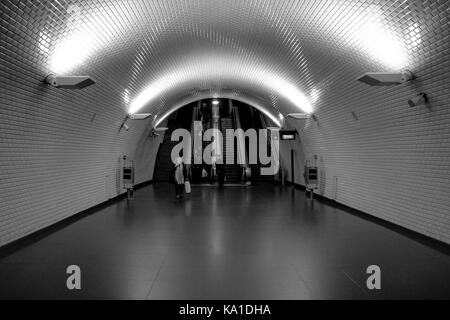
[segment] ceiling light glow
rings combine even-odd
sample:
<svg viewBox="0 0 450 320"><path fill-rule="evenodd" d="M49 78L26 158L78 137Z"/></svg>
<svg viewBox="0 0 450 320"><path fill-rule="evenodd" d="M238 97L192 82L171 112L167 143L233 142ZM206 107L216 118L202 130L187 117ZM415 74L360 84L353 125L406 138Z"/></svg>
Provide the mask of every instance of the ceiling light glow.
<svg viewBox="0 0 450 320"><path fill-rule="evenodd" d="M195 56L181 64L182 68L167 71L165 75L155 80L140 93L132 102L129 109L129 113L135 113L139 111L147 105L153 102L156 98L174 88L191 86L192 87L197 87L204 83L211 83L228 80L231 84L237 81L247 87L254 87L261 88L268 92L273 92L286 99L297 108L306 113L313 113L312 105L308 98L290 81L280 76L270 69L264 69L257 65L249 63L245 66L236 66L231 57L225 55L205 56ZM202 75L196 72L198 64L202 64Z"/></svg>
<svg viewBox="0 0 450 320"><path fill-rule="evenodd" d="M326 17L340 17L333 21L325 21L329 28L321 31L335 37L339 37L350 48L354 48L359 49L362 56L369 56L387 67L400 70L408 65L408 59L407 48L401 39L395 34L393 29L383 21L382 11L379 6L373 5L361 8L356 8L352 2L342 2L337 6L330 9L330 14ZM342 34L346 36L342 39Z"/></svg>
<svg viewBox="0 0 450 320"><path fill-rule="evenodd" d="M121 12L126 9L126 4L113 2L115 3L109 8L104 7L102 13L94 13L83 15L83 19L78 18L73 21L71 16L68 17L67 26L64 35L61 39L57 38L58 42L54 44L54 49L50 57L49 64L49 68L53 73L64 74L79 66L90 57L96 55L101 50L107 47L105 44L114 43L118 41L117 36L125 30L118 30L122 27L116 23L114 11ZM40 42L48 43L53 40L43 34ZM72 12L76 6L69 6L68 13ZM81 9L75 10L79 16Z"/></svg>
<svg viewBox="0 0 450 320"><path fill-rule="evenodd" d="M272 114L267 107L262 106L259 102L252 98L248 98L243 96L236 97L232 92L230 93L224 92L221 94L221 98L230 99L234 99L236 100L252 106L261 112L280 128L282 124L276 115ZM153 123L153 127L157 127L159 125L173 113L177 110L181 108L186 105L199 100L210 99L211 97L206 94L199 95L201 96L180 101L174 106L171 109L160 115L155 115Z"/></svg>

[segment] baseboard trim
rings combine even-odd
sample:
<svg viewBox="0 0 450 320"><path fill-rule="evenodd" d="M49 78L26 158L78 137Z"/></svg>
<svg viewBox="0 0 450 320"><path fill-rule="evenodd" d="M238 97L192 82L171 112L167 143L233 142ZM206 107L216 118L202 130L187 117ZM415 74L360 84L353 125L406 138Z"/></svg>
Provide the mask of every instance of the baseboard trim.
<svg viewBox="0 0 450 320"><path fill-rule="evenodd" d="M318 200L322 202L340 209L344 210L349 213L382 226L390 230L394 231L420 243L431 247L443 253L450 255L450 245L444 242L421 233L407 228L389 221L382 219L360 210L353 208L349 206L316 193L314 193L314 199ZM295 189L302 191L306 191L306 187L299 184L285 181L285 185L290 186L294 186ZM278 181L279 186L282 183Z"/></svg>
<svg viewBox="0 0 450 320"><path fill-rule="evenodd" d="M115 197L105 201L87 209L56 222L48 226L33 232L18 239L12 241L0 247L0 258L6 256L15 251L19 249L27 246L41 239L46 237L51 234L66 227L87 216L93 214L99 210L103 209L116 202L125 198L126 198L127 194L126 192L120 194ZM149 180L141 183L135 186L133 190L138 190L150 185L153 184L153 180Z"/></svg>

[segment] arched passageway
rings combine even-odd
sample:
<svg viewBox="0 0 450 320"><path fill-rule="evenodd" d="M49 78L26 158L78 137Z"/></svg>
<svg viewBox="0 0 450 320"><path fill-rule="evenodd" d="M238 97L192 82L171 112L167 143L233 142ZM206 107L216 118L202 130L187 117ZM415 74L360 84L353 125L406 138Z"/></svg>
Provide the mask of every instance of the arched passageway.
<svg viewBox="0 0 450 320"><path fill-rule="evenodd" d="M448 297L448 288L432 275L448 278L448 245L450 241L449 197L450 119L448 79L450 75L448 1L396 0L303 1L299 0L272 1L198 0L27 1L5 0L0 3L0 88L0 277L11 274L19 261L27 261L21 270L32 283L41 268L30 262L49 248L61 253L61 264L69 263L64 254L73 248L81 260L102 252L100 264L110 262L119 269L134 270L129 282L118 282L116 289L127 296L156 297L146 293L150 280L163 296L172 294L170 283L183 271L172 267L180 250L191 249L199 256L203 249L209 261L201 260L210 285L223 270L222 258L264 262L279 258L294 264L274 264L274 275L285 272L298 287L291 287L286 278L276 278L253 290L266 298L269 287L280 296L303 297L302 289L308 288L309 297L320 297L308 281L317 283L329 276L335 287L326 285L325 293L344 298L347 283L361 283L357 275L369 256L391 271L392 286L398 285L396 267L417 262L409 274L423 290L415 292L423 298L434 293ZM188 202L177 204L168 201L167 185L153 185L162 145L168 134L157 130L184 113L182 106L209 99L233 100L253 106L271 125L289 130L296 140L279 142L282 174L260 188L229 191L246 210L245 200L263 203L261 220L236 208L226 195L202 189ZM106 204L114 205L53 234L35 238L34 234ZM301 190L309 186L304 176L305 164L313 164L317 179L315 192L319 205L310 208ZM105 230L113 235L126 235L116 260L98 236ZM157 264L144 266L164 270L159 280L147 279L134 262L156 258ZM89 76L82 90L70 90L70 85L57 82L75 76ZM133 185L148 187L136 192L136 204L128 207L120 201ZM381 87L373 78L357 81L367 72L391 76ZM291 268L298 260L294 248L314 264ZM321 277L312 270L324 261L333 267ZM237 127L236 113L219 124L225 128ZM403 287L382 297L407 296L412 291ZM362 243L353 261L345 245ZM284 182L294 185L289 191L273 185ZM242 284L242 294L251 289L252 281ZM186 119L188 131L195 119L192 113ZM248 241L233 254L237 240ZM350 214L357 212L370 218L364 221ZM205 206L211 204L211 216L205 217ZM132 279L143 279L144 286L134 285ZM148 253L141 244L154 244ZM158 264L160 256L167 257L166 264ZM190 227L198 231L197 236L188 234ZM394 267L390 259L401 261ZM190 260L194 278L198 276ZM92 245L84 241L96 238Z"/></svg>

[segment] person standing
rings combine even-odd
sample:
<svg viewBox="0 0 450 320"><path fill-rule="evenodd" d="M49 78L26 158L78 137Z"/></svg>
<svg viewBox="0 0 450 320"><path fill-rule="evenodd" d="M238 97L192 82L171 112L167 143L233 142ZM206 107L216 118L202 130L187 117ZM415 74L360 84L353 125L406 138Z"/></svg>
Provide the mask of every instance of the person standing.
<svg viewBox="0 0 450 320"><path fill-rule="evenodd" d="M175 185L176 198L179 199L183 197L183 193L185 181L187 175L186 168L181 157L177 157L174 168L172 170L172 174Z"/></svg>
<svg viewBox="0 0 450 320"><path fill-rule="evenodd" d="M221 163L217 163L216 165L216 169L219 183L219 185L221 188L224 184L225 180L225 165Z"/></svg>

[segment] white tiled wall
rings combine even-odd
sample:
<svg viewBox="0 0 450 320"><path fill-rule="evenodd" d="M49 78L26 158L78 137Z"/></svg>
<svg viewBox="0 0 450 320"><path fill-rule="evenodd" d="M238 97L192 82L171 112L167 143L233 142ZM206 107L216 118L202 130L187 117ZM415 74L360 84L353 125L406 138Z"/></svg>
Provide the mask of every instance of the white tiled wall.
<svg viewBox="0 0 450 320"><path fill-rule="evenodd" d="M333 88L323 95L316 112L318 123L311 119L304 121L289 120L289 124L299 131L302 144L295 147L287 145L281 147L286 158L289 154L289 148L303 149L306 159L312 159L315 154L319 157L318 163L324 176L318 192L341 203L450 244L450 44L450 27L443 33L436 33L432 40L421 47L423 51L415 54L414 71L418 78L414 83L382 88L370 87L354 81L358 71L351 73L342 68L329 73L334 77ZM428 93L430 101L428 106L409 107L407 100L421 92ZM302 180L301 172L297 171L296 182ZM363 68L356 67L360 74L364 72ZM449 22L448 13L442 20ZM351 113L356 113L357 121Z"/></svg>
<svg viewBox="0 0 450 320"><path fill-rule="evenodd" d="M217 66L217 78L183 82L156 98L151 112L159 112L179 98L171 93L187 96L203 90L215 92L236 82L235 92L252 95L283 112L294 111L295 106L283 105L287 99L253 85L264 83L261 78L252 83L251 69L269 70L302 90L310 97L315 92L314 111L319 121L290 122L300 132L301 144L282 147L282 153L289 165L289 148L296 147L296 182L304 183L301 176L304 159L318 155L322 173L321 193L342 203L448 243L450 239L449 161L450 157L450 75L449 2L445 0L377 1L286 0L234 1L223 0L193 1L149 1L141 0L88 1L80 0L37 1L2 0L0 7L0 246L99 203L123 191L116 184L119 160L125 153L136 159L138 183L152 178L158 140L148 139L148 122L132 123L130 132L119 132L119 128L128 110L130 99L143 91L156 75L165 79L167 68L177 67L177 76L204 75L204 65L195 59L198 48L208 48L208 58L220 52L228 57L229 66ZM356 82L355 78L366 71L385 71L381 63L361 49L366 39L351 38L359 33L348 19L369 18L371 7L379 8L388 31L400 34L408 45L409 67L420 78L412 84L386 88L375 88ZM99 83L82 91L58 90L44 85L42 81L48 73L52 53L58 43L72 44L72 49L65 52L75 74L92 76ZM68 11L71 4L77 4L84 14L77 23L86 38L79 39L84 56L77 56L77 47L71 41ZM410 108L406 100L420 92L426 92L430 98L429 108L422 106ZM190 53L190 69L183 70L186 52ZM237 73L219 77L228 71Z"/></svg>
<svg viewBox="0 0 450 320"><path fill-rule="evenodd" d="M131 123L129 132L118 130L125 115L121 108L113 108L110 100L97 99L102 84L79 92L46 88L40 83L41 79L17 74L11 80L2 72L0 76L1 94L0 127L0 244L4 244L116 196L124 191L118 183L118 172L121 156L127 155L135 160L137 169L136 178L138 183L151 180L159 139L148 139L148 122ZM1 57L11 62L19 64L18 56Z"/></svg>
<svg viewBox="0 0 450 320"><path fill-rule="evenodd" d="M5 244L116 196L124 191L118 183L118 170L122 156L127 155L135 160L137 169L137 183L151 180L159 139L148 138L149 122L129 122L130 132L118 131L126 115L125 106L117 102L122 101L117 81L103 76L101 68L80 69L80 73L92 75L99 83L81 91L57 89L42 84L45 74L37 61L39 57L33 55L36 50L28 42L28 35L34 31L29 29L31 20L22 20L15 14L7 14L1 3L2 9L0 22L1 30L0 63L0 245Z"/></svg>

